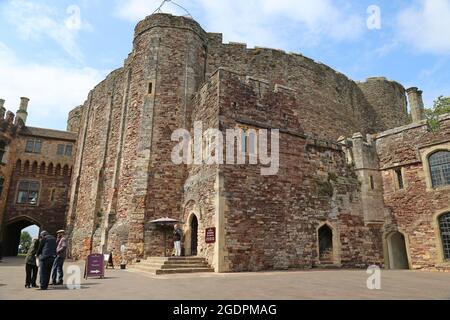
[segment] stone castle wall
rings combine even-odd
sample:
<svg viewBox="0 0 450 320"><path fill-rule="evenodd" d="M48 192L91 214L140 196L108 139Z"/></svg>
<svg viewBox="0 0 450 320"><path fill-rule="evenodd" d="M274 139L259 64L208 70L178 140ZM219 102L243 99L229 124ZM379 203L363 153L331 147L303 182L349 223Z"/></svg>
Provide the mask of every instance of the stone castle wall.
<svg viewBox="0 0 450 320"><path fill-rule="evenodd" d="M2 165L0 167L0 176L3 180L2 191L0 195L0 241L3 241L5 214L5 210L7 203L8 191L11 185L11 176L14 166L13 164L15 160L17 147L15 141L19 132L24 125L22 121L15 122L15 117L13 113L9 111L7 113L4 107L5 100L0 99L0 138L5 144L5 152L1 160Z"/></svg>
<svg viewBox="0 0 450 320"><path fill-rule="evenodd" d="M24 135L22 131L13 142L15 152L10 155L7 164L11 171L9 186L3 190L3 196L6 201L5 214L2 222L4 247L6 254L11 255L17 254L15 243L18 243L21 229L32 224L38 225L41 229L55 234L57 230L64 229L66 224L66 216L71 172L73 163L73 157L68 155L57 155L58 144L73 145L75 140L58 139L46 137ZM19 186L20 182L39 182L38 200L35 204L25 203L18 203ZM25 153L26 144L29 139L40 139L42 143L41 153Z"/></svg>
<svg viewBox="0 0 450 320"><path fill-rule="evenodd" d="M222 130L236 126L258 129L280 129L280 168L277 175L264 177L260 172L261 166L242 166L226 165L220 168L224 181L225 199L224 214L226 218L225 231L226 254L225 264L231 271L252 271L272 269L305 268L319 266L317 230L325 223L333 229L334 265L360 267L375 263L382 263L381 227L366 227L362 208L360 184L354 172L347 166L346 157L339 145L311 138L304 134L299 118L296 113L297 102L295 93L289 88L279 88L275 90L274 86L258 81L246 81L244 77L222 70L218 74L220 81L220 124ZM323 190L329 182L331 190Z"/></svg>
<svg viewBox="0 0 450 320"><path fill-rule="evenodd" d="M376 136L376 146L383 180L384 202L389 212L387 217L385 231L386 235L393 231L399 231L405 236L411 267L415 269L432 268L438 267L443 264L439 227L437 222L440 215L449 211L450 195L448 187L434 189L430 186L427 157L433 152L440 150L450 150L450 117L441 119L441 127L439 132L429 132L425 122L387 131ZM398 185L395 170L402 170L405 188L401 190Z"/></svg>
<svg viewBox="0 0 450 320"><path fill-rule="evenodd" d="M368 78L366 82L357 82L358 86L362 91L368 102L374 109L376 114L375 121L373 128L374 132L381 132L391 128L399 127L407 124L410 122L407 109L406 89L400 84L394 81L388 81L385 77Z"/></svg>
<svg viewBox="0 0 450 320"><path fill-rule="evenodd" d="M315 136L335 140L342 135L351 135L355 132L372 133L383 131L399 125L404 125L408 123L405 90L400 84L379 78L375 82L370 79L366 82L356 83L344 75L323 64L310 59L299 54L289 53L279 50L263 48L248 49L245 44L232 43L228 44L222 44L222 34L209 34L207 67L209 75L220 67L225 67L242 74L266 80L295 89L298 100L297 111L302 114L301 122L305 130Z"/></svg>
<svg viewBox="0 0 450 320"><path fill-rule="evenodd" d="M384 107L370 105L368 96L358 84L328 67L302 56L269 49L248 49L243 45L223 43L220 35L206 33L194 20L162 14L158 14L146 18L136 26L132 52L124 63L124 67L113 72L91 92L83 107L73 112L69 120L69 127L79 131L68 218L68 227L71 232L71 250L74 258L84 257L89 251L113 251L118 255L119 244L126 243L130 259L161 254L162 232L149 221L165 216L182 220L185 229L191 213L197 210L202 217L200 229L217 222L217 201L221 201L220 189L234 186L220 170L192 168L172 165L170 157L174 143L170 140L172 132L180 127L190 129L193 121L198 119L209 125L215 125L211 105L215 98L208 90L191 100L202 85L220 67L229 68L250 78L244 81L259 83L258 88L245 89L242 97L236 97L237 102L248 108L247 117L263 122L270 116L283 118L295 132L305 133L309 136L336 141L339 136L358 132L367 133L379 129L388 129L393 123L389 117L380 116L377 112L394 112L403 116L404 106L400 98L401 88L379 94L384 96ZM265 94L265 82L276 88L290 87L292 92L280 101L272 100L262 102L267 105L277 105L273 115L253 109L255 89L262 98ZM199 248L210 261L214 261L218 246L225 252L228 243L220 243L214 249L210 246ZM306 158L306 142L287 134L292 143L299 143L297 155ZM363 218L346 218L349 225L362 226ZM237 255L227 262L236 269L244 267L235 264ZM366 258L358 256L357 260L363 264ZM317 218L310 226L316 226L321 218ZM226 236L231 230L222 233L226 242ZM242 101L248 94L249 102ZM235 224L226 222L232 229ZM310 198L311 203L318 201Z"/></svg>

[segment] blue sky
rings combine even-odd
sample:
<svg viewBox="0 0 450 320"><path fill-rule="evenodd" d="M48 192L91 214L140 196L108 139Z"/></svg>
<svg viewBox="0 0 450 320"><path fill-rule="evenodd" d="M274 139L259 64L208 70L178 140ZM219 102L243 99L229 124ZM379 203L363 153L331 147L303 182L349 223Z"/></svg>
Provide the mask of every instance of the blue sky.
<svg viewBox="0 0 450 320"><path fill-rule="evenodd" d="M406 87L417 86L424 90L425 103L429 106L438 95L450 95L450 0L369 0L248 0L244 1L226 0L174 0L186 9L207 31L224 33L224 42L245 42L250 47L257 46L272 47L300 53L330 66L355 80L362 80L372 76L383 76L400 82ZM21 96L30 97L28 125L64 129L68 111L75 106L83 103L89 91L111 71L121 66L131 49L133 31L135 24L158 7L162 0L0 0L0 98L5 98L7 109L16 110ZM368 8L374 5L380 9L381 19L381 29L368 28L367 20L371 17ZM185 14L176 6L168 2L162 11L176 14Z"/></svg>

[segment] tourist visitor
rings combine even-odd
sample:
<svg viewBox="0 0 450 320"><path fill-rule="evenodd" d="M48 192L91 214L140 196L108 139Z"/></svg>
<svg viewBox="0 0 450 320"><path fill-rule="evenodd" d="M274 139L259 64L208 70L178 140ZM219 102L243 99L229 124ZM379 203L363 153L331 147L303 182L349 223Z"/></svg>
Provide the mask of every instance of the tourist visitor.
<svg viewBox="0 0 450 320"><path fill-rule="evenodd" d="M29 248L26 257L25 261L26 263L25 267L26 271L26 275L25 288L32 288L30 287L36 288L37 286L36 282L37 278L38 268L36 256L37 251L38 253L39 245L39 240L37 239L33 239L32 243Z"/></svg>
<svg viewBox="0 0 450 320"><path fill-rule="evenodd" d="M182 233L177 224L176 226L175 224L174 229L173 237L175 252L175 256L179 257L180 255L181 257L181 245Z"/></svg>
<svg viewBox="0 0 450 320"><path fill-rule="evenodd" d="M66 256L67 247L67 243L64 230L58 230L57 233L57 237L56 241L57 245L56 252L56 257L53 264L52 271L52 285L63 285L63 278L64 274L63 271L63 267Z"/></svg>
<svg viewBox="0 0 450 320"><path fill-rule="evenodd" d="M56 238L48 233L47 231L42 231L40 235L41 236L39 248L37 254L39 258L40 278L40 290L47 290L49 284L52 267L56 256Z"/></svg>

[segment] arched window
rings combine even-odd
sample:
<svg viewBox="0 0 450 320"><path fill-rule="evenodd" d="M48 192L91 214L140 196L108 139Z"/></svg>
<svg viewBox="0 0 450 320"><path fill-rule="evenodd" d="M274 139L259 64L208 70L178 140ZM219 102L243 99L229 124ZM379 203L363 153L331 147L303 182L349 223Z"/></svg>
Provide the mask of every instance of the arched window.
<svg viewBox="0 0 450 320"><path fill-rule="evenodd" d="M53 163L50 163L48 166L47 171L49 172L46 174L50 175L53 175L54 173L54 168Z"/></svg>
<svg viewBox="0 0 450 320"><path fill-rule="evenodd" d="M31 172L34 174L38 173L38 164L35 160L33 163Z"/></svg>
<svg viewBox="0 0 450 320"><path fill-rule="evenodd" d="M19 173L22 169L22 162L19 158L16 163L15 170L17 170Z"/></svg>
<svg viewBox="0 0 450 320"><path fill-rule="evenodd" d="M1 140L0 143L0 163L3 163L3 159L6 152L6 144L5 142Z"/></svg>
<svg viewBox="0 0 450 320"><path fill-rule="evenodd" d="M44 174L46 173L45 169L46 171L46 166L45 162L42 162L40 166L39 174L40 172L40 174Z"/></svg>
<svg viewBox="0 0 450 320"><path fill-rule="evenodd" d="M446 213L439 218L440 231L442 239L442 242L444 257L445 260L450 260L450 213Z"/></svg>
<svg viewBox="0 0 450 320"><path fill-rule="evenodd" d="M429 157L429 163L431 175L432 184L433 188L443 186L450 185L450 151L440 151L433 154Z"/></svg>
<svg viewBox="0 0 450 320"><path fill-rule="evenodd" d="M29 173L30 169L30 162L27 160L26 159L24 166L24 171L27 175Z"/></svg>

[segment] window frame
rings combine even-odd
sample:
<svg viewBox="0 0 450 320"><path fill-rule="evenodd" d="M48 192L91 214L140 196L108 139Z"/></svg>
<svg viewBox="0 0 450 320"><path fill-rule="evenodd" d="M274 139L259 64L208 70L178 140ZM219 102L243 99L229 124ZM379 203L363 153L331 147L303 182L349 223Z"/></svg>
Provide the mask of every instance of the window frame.
<svg viewBox="0 0 450 320"><path fill-rule="evenodd" d="M406 180L405 179L405 175L404 168L400 167L393 169L393 171L395 188L395 190L400 191L405 191L407 186Z"/></svg>
<svg viewBox="0 0 450 320"><path fill-rule="evenodd" d="M450 168L450 151L448 150L438 150L428 155L428 163L427 163L430 174L431 184L432 188L437 189L437 188L448 187L450 186L450 180L447 182L444 171L444 166L448 165ZM441 164L432 164L432 157L442 153L447 155L449 159L448 162L445 162ZM434 177L434 173L435 169L438 169L440 184L436 181Z"/></svg>
<svg viewBox="0 0 450 320"><path fill-rule="evenodd" d="M31 206L36 207L38 206L40 201L41 193L42 186L41 181L33 180L19 180L17 184L17 190L15 200L15 204L18 205ZM30 193L34 192L37 192L36 203L31 203L30 197ZM24 201L26 202L21 202L21 195L23 192L28 200ZM32 184L37 184L38 186L37 190L31 188ZM29 184L27 188L21 187L22 184L27 184L25 183Z"/></svg>
<svg viewBox="0 0 450 320"><path fill-rule="evenodd" d="M65 145L65 148L64 155L68 157L72 157L73 153L73 145L71 144L67 144L69 145ZM69 155L68 150L70 150L70 154Z"/></svg>
<svg viewBox="0 0 450 320"><path fill-rule="evenodd" d="M369 175L369 186L371 191L374 191L375 189L375 182L374 177L373 175Z"/></svg>
<svg viewBox="0 0 450 320"><path fill-rule="evenodd" d="M422 166L422 170L423 170L425 174L426 190L428 192L438 192L444 190L450 189L450 186L433 187L430 168L429 163L429 157L433 154L440 151L450 151L450 141L446 142L438 143L421 147L418 148L418 152L420 156Z"/></svg>
<svg viewBox="0 0 450 320"><path fill-rule="evenodd" d="M65 145L63 144L58 144L57 146L57 150L56 154L59 156L64 156L65 152Z"/></svg>
<svg viewBox="0 0 450 320"><path fill-rule="evenodd" d="M249 160L248 164L253 165L258 164L257 160L258 158L258 154L260 145L259 136L259 129L255 127L246 125L239 125L238 128L240 131L238 147L240 142L240 150L238 150L238 155L240 151L240 153L244 155L246 163Z"/></svg>
<svg viewBox="0 0 450 320"><path fill-rule="evenodd" d="M57 156L66 157L72 157L73 155L73 144L58 144L57 146L57 150L56 154Z"/></svg>
<svg viewBox="0 0 450 320"><path fill-rule="evenodd" d="M40 154L42 153L43 140L42 139L34 138L29 138L31 139L27 139L25 146L25 153ZM30 143L32 144L31 148L28 147L30 147Z"/></svg>

